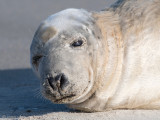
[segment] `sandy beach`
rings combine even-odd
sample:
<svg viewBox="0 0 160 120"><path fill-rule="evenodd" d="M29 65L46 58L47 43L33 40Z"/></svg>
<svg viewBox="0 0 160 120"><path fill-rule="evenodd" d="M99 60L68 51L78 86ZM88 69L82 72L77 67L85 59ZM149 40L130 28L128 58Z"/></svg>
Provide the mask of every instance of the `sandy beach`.
<svg viewBox="0 0 160 120"><path fill-rule="evenodd" d="M138 119L144 120L149 119L156 120L160 119L160 111L140 110L133 110L135 111L127 110L121 110L91 113L78 112L67 108L65 105L58 105L54 104L47 100L42 97L39 91L39 81L34 74L30 66L30 54L29 50L30 46L34 33L42 20L46 19L50 15L67 8L82 8L86 9L90 11L99 11L103 9L112 4L116 0L51 0L40 0L36 1L30 0L1 0L0 3L0 119L12 120L16 119L25 120L87 120L109 120L120 119L124 120L133 119L131 120Z"/></svg>

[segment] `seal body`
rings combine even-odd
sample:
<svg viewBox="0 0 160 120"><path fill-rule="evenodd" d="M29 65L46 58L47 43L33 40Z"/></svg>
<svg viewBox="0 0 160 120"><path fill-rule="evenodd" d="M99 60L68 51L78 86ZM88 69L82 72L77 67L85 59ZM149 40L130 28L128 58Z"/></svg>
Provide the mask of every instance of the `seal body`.
<svg viewBox="0 0 160 120"><path fill-rule="evenodd" d="M104 111L112 109L160 109L160 50L160 0L119 0L110 7L100 12L91 12L81 9L68 9L55 14L49 17L44 21L41 24L36 32L31 45L31 63L35 72L40 79L41 83L41 91L44 96L55 103L62 103L67 105L72 108L87 111Z"/></svg>

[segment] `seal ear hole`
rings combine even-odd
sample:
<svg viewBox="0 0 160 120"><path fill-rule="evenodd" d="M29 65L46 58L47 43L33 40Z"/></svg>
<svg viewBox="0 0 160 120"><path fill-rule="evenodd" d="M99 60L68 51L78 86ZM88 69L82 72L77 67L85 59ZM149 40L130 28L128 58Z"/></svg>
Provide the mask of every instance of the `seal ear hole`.
<svg viewBox="0 0 160 120"><path fill-rule="evenodd" d="M71 45L73 47L80 47L84 45L85 41L83 38L79 38L79 39L72 42Z"/></svg>
<svg viewBox="0 0 160 120"><path fill-rule="evenodd" d="M37 55L33 57L32 59L32 63L35 67L37 71L38 68L40 59L44 56L41 55Z"/></svg>

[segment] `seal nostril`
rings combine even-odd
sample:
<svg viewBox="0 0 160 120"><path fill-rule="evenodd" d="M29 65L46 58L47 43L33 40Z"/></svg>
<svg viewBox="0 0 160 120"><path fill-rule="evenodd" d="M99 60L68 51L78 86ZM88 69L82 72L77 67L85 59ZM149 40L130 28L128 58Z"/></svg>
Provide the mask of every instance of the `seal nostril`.
<svg viewBox="0 0 160 120"><path fill-rule="evenodd" d="M55 84L54 79L53 77L48 77L47 80L49 84L52 88L54 90L56 90L56 88L54 84Z"/></svg>
<svg viewBox="0 0 160 120"><path fill-rule="evenodd" d="M60 81L60 88L62 89L65 83L65 79L64 75L62 75Z"/></svg>
<svg viewBox="0 0 160 120"><path fill-rule="evenodd" d="M54 88L53 89L53 90L57 90L57 88L61 88L59 89L64 90L65 87L69 84L68 80L65 76L64 74L60 74L55 77L50 77L52 76L47 77L48 85L49 83L50 87Z"/></svg>
<svg viewBox="0 0 160 120"><path fill-rule="evenodd" d="M63 91L64 87L65 87L70 83L68 81L64 74L61 75L60 83L60 87Z"/></svg>
<svg viewBox="0 0 160 120"><path fill-rule="evenodd" d="M65 79L62 75L60 82L60 87L65 83Z"/></svg>
<svg viewBox="0 0 160 120"><path fill-rule="evenodd" d="M57 75L55 78L55 81L61 82L60 81L62 74L59 74L61 75Z"/></svg>
<svg viewBox="0 0 160 120"><path fill-rule="evenodd" d="M61 88L63 91L64 87L66 87L67 86L69 82L68 81L64 74L60 74L55 77L55 81L57 82L57 86Z"/></svg>

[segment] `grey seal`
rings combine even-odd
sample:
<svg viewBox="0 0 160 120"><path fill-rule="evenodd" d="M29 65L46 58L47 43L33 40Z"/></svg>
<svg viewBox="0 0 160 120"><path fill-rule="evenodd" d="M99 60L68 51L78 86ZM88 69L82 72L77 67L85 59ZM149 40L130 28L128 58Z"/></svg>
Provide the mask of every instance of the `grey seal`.
<svg viewBox="0 0 160 120"><path fill-rule="evenodd" d="M160 109L160 103L160 49L160 0L118 0L116 3L102 11L98 12L89 12L83 9L76 9L70 8L57 13L50 16L41 23L35 34L30 48L31 54L31 63L33 70L40 79L41 85L41 92L45 97L55 103L66 104L70 107L75 109L87 111L104 111L112 109Z"/></svg>

